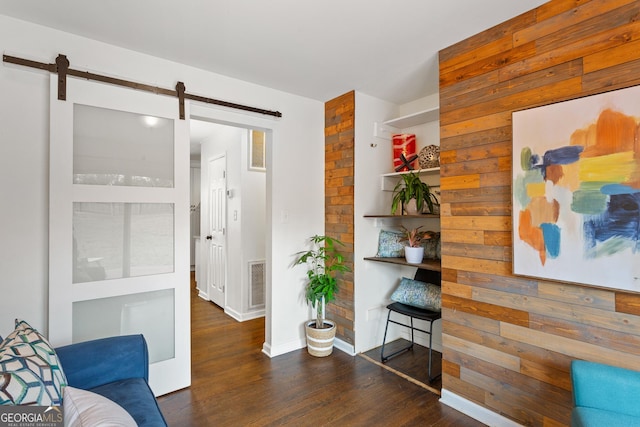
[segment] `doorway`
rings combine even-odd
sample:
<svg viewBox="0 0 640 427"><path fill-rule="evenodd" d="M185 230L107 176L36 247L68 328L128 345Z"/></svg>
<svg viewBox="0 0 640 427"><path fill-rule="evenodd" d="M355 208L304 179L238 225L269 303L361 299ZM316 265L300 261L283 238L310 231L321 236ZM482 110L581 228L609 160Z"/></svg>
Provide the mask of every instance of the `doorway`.
<svg viewBox="0 0 640 427"><path fill-rule="evenodd" d="M203 120L191 119L192 162L199 161L201 166L200 217L200 254L195 256L201 261L197 270L197 281L206 283L197 283L200 297L213 302L223 308L226 314L239 321L265 316L266 228L266 168L255 168L256 152L251 152L254 130L244 126L223 124Z"/></svg>

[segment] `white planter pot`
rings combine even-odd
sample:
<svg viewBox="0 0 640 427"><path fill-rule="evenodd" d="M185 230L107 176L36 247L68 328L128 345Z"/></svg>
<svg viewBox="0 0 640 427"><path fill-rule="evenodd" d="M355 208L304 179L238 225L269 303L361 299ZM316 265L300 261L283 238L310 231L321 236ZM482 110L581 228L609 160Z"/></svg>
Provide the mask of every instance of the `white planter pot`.
<svg viewBox="0 0 640 427"><path fill-rule="evenodd" d="M405 252L405 258L407 263L414 264L418 264L422 262L424 254L424 247L411 247L407 246L404 248Z"/></svg>
<svg viewBox="0 0 640 427"><path fill-rule="evenodd" d="M420 213L418 209L417 208L416 199L412 199L404 205L404 212L408 215L416 215Z"/></svg>

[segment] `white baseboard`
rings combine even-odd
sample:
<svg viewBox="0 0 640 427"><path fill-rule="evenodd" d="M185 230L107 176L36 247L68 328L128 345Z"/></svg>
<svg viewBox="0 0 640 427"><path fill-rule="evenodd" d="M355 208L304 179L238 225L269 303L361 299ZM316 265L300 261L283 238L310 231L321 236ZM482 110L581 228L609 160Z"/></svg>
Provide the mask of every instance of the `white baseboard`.
<svg viewBox="0 0 640 427"><path fill-rule="evenodd" d="M285 343L281 345L273 346L265 342L263 346L262 352L271 358L297 350L301 349L306 347L306 342L304 337L300 340L296 340Z"/></svg>
<svg viewBox="0 0 640 427"><path fill-rule="evenodd" d="M486 408L460 396L445 389L441 389L441 395L440 402L455 409L460 412L485 424L492 427L522 427L521 425L505 417Z"/></svg>
<svg viewBox="0 0 640 427"><path fill-rule="evenodd" d="M265 309L246 313L242 313L235 310L229 308L225 308L225 313L236 320L242 322L254 319L265 316Z"/></svg>
<svg viewBox="0 0 640 427"><path fill-rule="evenodd" d="M335 348L344 352L350 355L350 356L354 356L356 355L355 348L354 346L340 339L336 338L335 337L334 344L334 348Z"/></svg>
<svg viewBox="0 0 640 427"><path fill-rule="evenodd" d="M251 311L253 312L244 313L243 317L243 321L252 320L258 318L265 317L265 309L260 309L262 310Z"/></svg>
<svg viewBox="0 0 640 427"><path fill-rule="evenodd" d="M271 345L266 342L263 343L262 352L264 354L271 358Z"/></svg>
<svg viewBox="0 0 640 427"><path fill-rule="evenodd" d="M242 314L230 308L225 307L223 312L237 321L240 322L242 321Z"/></svg>
<svg viewBox="0 0 640 427"><path fill-rule="evenodd" d="M235 310L229 308L225 308L225 313L234 319L240 322L246 321L254 319L265 316L265 309L246 313L242 313Z"/></svg>
<svg viewBox="0 0 640 427"><path fill-rule="evenodd" d="M306 342L304 338L300 341L294 341L274 347L267 343L263 343L262 352L270 357L274 357L293 351L301 349L306 347ZM336 338L334 341L334 348L344 352L352 356L356 355L354 346L342 340Z"/></svg>

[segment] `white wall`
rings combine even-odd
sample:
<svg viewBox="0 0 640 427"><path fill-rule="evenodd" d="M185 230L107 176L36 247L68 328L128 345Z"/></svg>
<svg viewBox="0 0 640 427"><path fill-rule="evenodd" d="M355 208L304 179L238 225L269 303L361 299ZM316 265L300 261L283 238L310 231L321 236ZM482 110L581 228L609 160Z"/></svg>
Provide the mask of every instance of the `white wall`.
<svg viewBox="0 0 640 427"><path fill-rule="evenodd" d="M376 256L379 232L397 227L399 223L394 220L363 218L364 214L389 214L390 210L392 193L381 191L381 174L393 172L392 151L391 139L373 137L374 124L436 106L438 101L437 96L424 98L408 106L399 106L356 92L355 143L355 260L355 302L356 352L363 352L381 345L386 321L387 311L386 307L390 302L390 295L398 284L401 277L413 277L416 271L414 267L392 265L362 260L367 256ZM402 130L416 135L418 150L426 145L433 144L439 145L439 130L436 122L417 126ZM401 329L391 324L387 342L405 335ZM440 349L440 321L434 328L434 349ZM425 228L439 231L439 224L428 224ZM429 341L419 340L422 345Z"/></svg>
<svg viewBox="0 0 640 427"><path fill-rule="evenodd" d="M302 324L307 317L306 305L299 298L304 272L289 268L292 256L302 245L310 230L323 230L324 179L322 162L324 146L324 103L245 82L6 17L0 15L0 49L3 53L51 63L60 52L68 56L72 68L91 71L168 88L174 87L177 81L185 82L187 92L253 106L282 111L283 117L278 119L195 104L191 104L192 115L259 128L272 130L272 143L268 144L267 161L271 168L267 175L267 221L269 232L267 236L267 290L276 296L267 300L267 321L264 351L272 356L303 346ZM0 174L2 240L0 256L0 334L5 335L13 329L13 318L25 318L43 332L47 333L48 265L48 79L48 73L19 67L1 66L0 74ZM283 211L288 221L281 221Z"/></svg>
<svg viewBox="0 0 640 427"><path fill-rule="evenodd" d="M355 143L355 205L354 212L355 222L354 265L356 352L362 352L381 344L389 293L397 283L398 267L362 260L366 256L376 256L378 237L380 229L377 225L378 220L362 218L366 214L386 214L390 208L390 195L381 191L380 174L392 171L392 153L391 140L373 137L374 122L380 122L394 117L398 114L396 105L356 92Z"/></svg>
<svg viewBox="0 0 640 427"><path fill-rule="evenodd" d="M245 132L245 136L242 146L242 152L241 167L242 171L241 208L238 214L238 220L241 225L241 239L243 243L241 256L242 260L241 276L242 282L246 284L242 289L243 294L241 295L243 319L253 318L264 315L264 307L250 307L250 288L249 263L267 259L265 251L266 243L266 171L249 170L249 132Z"/></svg>

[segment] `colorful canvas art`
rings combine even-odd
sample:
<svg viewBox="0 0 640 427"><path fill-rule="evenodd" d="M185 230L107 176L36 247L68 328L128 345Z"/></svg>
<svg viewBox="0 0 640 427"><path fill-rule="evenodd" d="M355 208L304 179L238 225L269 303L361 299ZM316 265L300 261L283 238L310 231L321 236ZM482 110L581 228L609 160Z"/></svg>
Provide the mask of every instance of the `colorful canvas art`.
<svg viewBox="0 0 640 427"><path fill-rule="evenodd" d="M530 276L640 292L640 101L640 86L629 88L513 113L513 261L514 274Z"/></svg>

